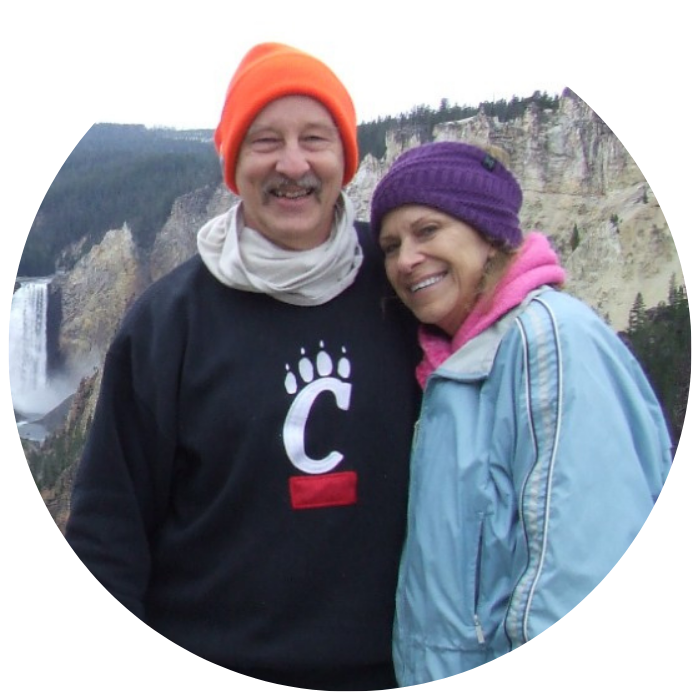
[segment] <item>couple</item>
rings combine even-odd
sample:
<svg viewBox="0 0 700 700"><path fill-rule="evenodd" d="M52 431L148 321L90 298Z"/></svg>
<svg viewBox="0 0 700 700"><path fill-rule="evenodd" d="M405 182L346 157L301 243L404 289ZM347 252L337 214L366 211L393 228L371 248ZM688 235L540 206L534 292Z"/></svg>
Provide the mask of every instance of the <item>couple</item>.
<svg viewBox="0 0 700 700"><path fill-rule="evenodd" d="M671 465L670 445L661 410L639 367L615 335L587 307L560 291L565 275L545 236L520 230L521 189L500 158L471 145L443 142L416 147L398 158L373 195L370 226L354 222L352 204L342 190L358 169L355 111L349 93L326 65L304 52L279 44L262 44L247 53L231 80L215 137L226 185L241 199L230 211L210 221L198 232L198 255L152 286L131 309L106 358L99 402L75 485L66 538L89 570L128 609L167 638L213 663L270 682L311 689L370 690L423 683L469 670L514 649L561 618L595 587L623 554L647 518Z"/></svg>

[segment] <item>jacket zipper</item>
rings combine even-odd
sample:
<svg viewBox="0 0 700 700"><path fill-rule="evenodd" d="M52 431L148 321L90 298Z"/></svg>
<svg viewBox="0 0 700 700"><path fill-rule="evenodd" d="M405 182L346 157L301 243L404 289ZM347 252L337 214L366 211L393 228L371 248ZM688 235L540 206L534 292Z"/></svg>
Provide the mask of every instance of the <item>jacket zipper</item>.
<svg viewBox="0 0 700 700"><path fill-rule="evenodd" d="M478 614L476 612L474 615L474 620L477 640L480 645L485 645L485 638Z"/></svg>
<svg viewBox="0 0 700 700"><path fill-rule="evenodd" d="M473 617L477 639L479 645L484 645L486 641L485 637L478 613L478 604L480 596L480 580L483 538L483 518L479 525L479 533L476 564L475 575L474 601L474 613Z"/></svg>
<svg viewBox="0 0 700 700"><path fill-rule="evenodd" d="M414 423L412 439L412 449L415 449L417 443L420 425L420 418L418 418Z"/></svg>

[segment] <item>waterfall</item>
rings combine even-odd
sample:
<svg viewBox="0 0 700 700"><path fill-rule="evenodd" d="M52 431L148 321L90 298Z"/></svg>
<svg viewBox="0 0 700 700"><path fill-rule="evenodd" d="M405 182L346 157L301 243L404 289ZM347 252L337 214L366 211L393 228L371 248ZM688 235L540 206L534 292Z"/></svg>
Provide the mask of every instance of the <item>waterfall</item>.
<svg viewBox="0 0 700 700"><path fill-rule="evenodd" d="M13 294L10 316L9 345L10 382L13 405L16 411L28 418L43 415L52 407L47 405L46 389L48 384L47 367L47 318L49 278L20 280L21 287Z"/></svg>

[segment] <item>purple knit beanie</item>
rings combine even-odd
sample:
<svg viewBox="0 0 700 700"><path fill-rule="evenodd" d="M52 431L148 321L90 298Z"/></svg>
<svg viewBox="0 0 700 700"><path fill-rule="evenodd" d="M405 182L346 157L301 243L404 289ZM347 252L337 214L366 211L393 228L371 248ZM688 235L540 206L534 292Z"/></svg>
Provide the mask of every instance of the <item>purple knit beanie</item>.
<svg viewBox="0 0 700 700"><path fill-rule="evenodd" d="M516 179L502 163L480 148L460 142L434 142L413 148L399 156L374 191L371 206L371 231L378 238L383 217L393 209L410 204L421 205L437 209L470 225L486 238L500 247L514 249L524 240L519 223L519 211L522 204L522 191Z"/></svg>

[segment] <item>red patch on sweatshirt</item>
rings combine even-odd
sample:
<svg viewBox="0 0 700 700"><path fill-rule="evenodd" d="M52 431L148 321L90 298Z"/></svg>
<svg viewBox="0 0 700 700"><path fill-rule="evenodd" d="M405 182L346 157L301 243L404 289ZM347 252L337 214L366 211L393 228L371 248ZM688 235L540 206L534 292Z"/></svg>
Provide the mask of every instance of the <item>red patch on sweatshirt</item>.
<svg viewBox="0 0 700 700"><path fill-rule="evenodd" d="M353 471L345 471L336 473L310 476L300 476L290 477L289 484L292 507L296 509L304 509L353 505L357 503L357 473Z"/></svg>

